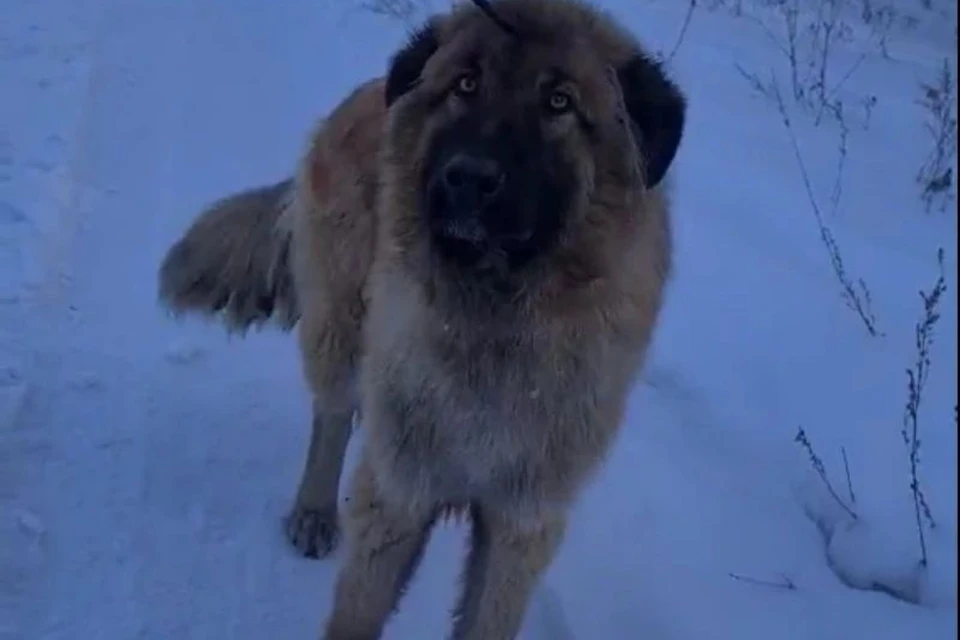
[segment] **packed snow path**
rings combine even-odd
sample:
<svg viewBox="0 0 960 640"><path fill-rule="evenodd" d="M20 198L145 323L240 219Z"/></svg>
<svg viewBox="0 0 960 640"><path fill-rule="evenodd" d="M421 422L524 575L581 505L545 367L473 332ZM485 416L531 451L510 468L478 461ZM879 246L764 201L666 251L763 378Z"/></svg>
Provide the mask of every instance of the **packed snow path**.
<svg viewBox="0 0 960 640"><path fill-rule="evenodd" d="M219 326L167 318L155 303L155 273L161 255L205 203L228 192L288 174L314 122L362 79L382 73L388 55L404 35L404 24L335 1L189 0L4 0L0 32L0 538L0 640L313 638L327 613L337 558L319 562L296 557L282 536L281 521L295 490L309 430L309 402L291 337L272 331L230 341ZM897 413L919 288L933 281L932 240L949 238L947 274L956 274L956 221L900 210L901 221L844 218L843 236L864 270L875 267L886 329L903 343L874 355L857 321L841 303L775 115L739 84L731 61L763 62L771 46L755 30L742 35L735 17L696 17L676 60L678 78L691 96L690 124L677 168L677 277L644 381L637 390L620 445L584 497L563 550L533 603L526 639L940 639L956 632L956 607L919 607L843 586L826 564L823 542L794 495L794 476L804 468L791 436L802 422L832 460L839 444L853 451L861 493L906 504ZM956 282L951 278L931 388L924 462L932 500L943 524L939 549L956 545L956 433L949 424L956 373ZM461 556L462 532L452 525L436 532L424 563L388 632L388 638L443 638ZM905 190L874 194L897 173L886 158L916 136L878 106L879 150L851 154L852 193L906 203ZM619 2L638 34L662 47L672 47L685 7ZM933 69L939 54L922 39L906 52L916 67ZM867 380L877 369L889 370L894 383ZM864 66L890 84L888 72L871 61ZM778 588L784 574L797 589Z"/></svg>

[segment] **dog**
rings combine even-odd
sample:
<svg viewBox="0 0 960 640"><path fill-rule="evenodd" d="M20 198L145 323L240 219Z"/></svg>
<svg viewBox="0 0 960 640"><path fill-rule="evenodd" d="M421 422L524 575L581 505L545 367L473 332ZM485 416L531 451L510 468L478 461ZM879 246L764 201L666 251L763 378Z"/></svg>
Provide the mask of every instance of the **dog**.
<svg viewBox="0 0 960 640"><path fill-rule="evenodd" d="M614 442L659 316L672 265L668 172L681 146L687 99L654 58L613 17L579 0L498 0L460 4L425 21L392 57L384 76L363 82L317 125L292 177L225 197L206 208L166 254L159 269L159 298L174 312L212 315L237 332L269 322L297 332L305 376L313 395L312 437L296 499L285 524L289 540L304 556L324 557L344 538L346 550L322 636L328 640L378 639L419 562L433 524L450 514L468 515L472 534L450 636L457 640L509 640L519 632L532 592L563 541L571 506ZM355 413L361 416L366 438L349 486L350 500L338 510L338 486Z"/></svg>

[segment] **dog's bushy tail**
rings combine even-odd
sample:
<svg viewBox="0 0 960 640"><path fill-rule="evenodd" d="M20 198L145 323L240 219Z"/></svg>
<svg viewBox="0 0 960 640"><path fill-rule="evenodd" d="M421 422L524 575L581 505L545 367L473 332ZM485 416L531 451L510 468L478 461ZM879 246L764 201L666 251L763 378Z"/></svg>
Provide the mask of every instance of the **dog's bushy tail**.
<svg viewBox="0 0 960 640"><path fill-rule="evenodd" d="M243 333L252 325L261 325L271 319L287 331L297 323L300 313L290 262L291 232L287 218L293 202L295 185L292 178L230 195L205 208L184 234L166 253L159 269L159 296L161 303L178 315L191 312L217 317L232 331Z"/></svg>

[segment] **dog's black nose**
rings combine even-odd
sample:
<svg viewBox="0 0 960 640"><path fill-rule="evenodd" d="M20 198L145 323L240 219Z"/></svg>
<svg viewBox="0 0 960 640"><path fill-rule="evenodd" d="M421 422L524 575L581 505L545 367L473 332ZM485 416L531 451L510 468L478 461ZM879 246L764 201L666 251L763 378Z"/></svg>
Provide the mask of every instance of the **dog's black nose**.
<svg viewBox="0 0 960 640"><path fill-rule="evenodd" d="M444 165L442 176L443 185L451 201L460 206L484 206L493 202L503 193L506 176L499 164L494 160L487 157L458 154Z"/></svg>

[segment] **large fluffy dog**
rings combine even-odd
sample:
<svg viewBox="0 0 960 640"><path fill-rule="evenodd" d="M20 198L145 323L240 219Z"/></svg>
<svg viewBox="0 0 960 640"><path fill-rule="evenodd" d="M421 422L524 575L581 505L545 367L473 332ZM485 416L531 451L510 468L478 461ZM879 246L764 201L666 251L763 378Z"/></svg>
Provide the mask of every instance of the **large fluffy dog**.
<svg viewBox="0 0 960 640"><path fill-rule="evenodd" d="M686 100L635 40L610 18L575 0L500 0L485 9L463 4L428 21L392 59L386 77L364 83L319 125L293 179L234 195L211 206L170 250L160 270L161 297L173 310L217 314L238 330L272 318L298 331L305 370L314 398L313 434L298 494L286 527L293 544L306 555L323 556L333 548L341 526L348 546L324 637L331 639L377 638L419 560L433 522L450 509L469 514L473 534L452 636L461 640L505 640L516 636L532 590L561 543L569 506L612 443L657 318L672 259L664 178L681 141ZM367 437L345 508L337 514L337 488L353 416L359 409Z"/></svg>

